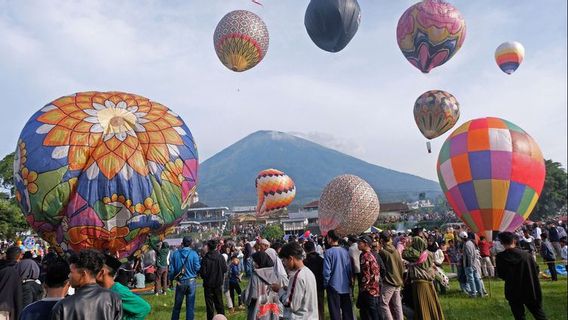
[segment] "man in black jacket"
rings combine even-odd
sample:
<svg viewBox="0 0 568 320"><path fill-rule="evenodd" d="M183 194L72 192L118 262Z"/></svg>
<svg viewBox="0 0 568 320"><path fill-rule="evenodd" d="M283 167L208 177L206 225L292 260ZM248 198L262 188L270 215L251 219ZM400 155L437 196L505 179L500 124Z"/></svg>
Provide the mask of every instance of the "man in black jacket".
<svg viewBox="0 0 568 320"><path fill-rule="evenodd" d="M510 232L503 232L499 234L499 240L506 250L497 254L496 258L497 276L505 281L505 296L509 303L512 312L516 320L525 319L525 305L533 315L536 320L545 320L546 317L542 308L542 297L540 285L538 277L538 268L531 254L516 247L514 234Z"/></svg>
<svg viewBox="0 0 568 320"><path fill-rule="evenodd" d="M217 246L217 240L208 240L206 247L207 252L202 260L200 274L203 279L204 295L206 304L207 318L209 320L213 319L215 312L218 314L224 314L224 308L222 296L222 288L224 280L224 275L227 271L227 265L222 255L216 250Z"/></svg>
<svg viewBox="0 0 568 320"><path fill-rule="evenodd" d="M319 319L321 320L325 319L324 314L324 297L323 274L323 270L324 260L315 250L315 243L312 241L308 241L304 243L304 249L306 253L306 257L303 262L305 266L311 270L315 277L316 281L317 288L318 310Z"/></svg>
<svg viewBox="0 0 568 320"><path fill-rule="evenodd" d="M14 267L20 258L21 254L21 249L16 246L11 246L6 253L6 260L0 260L0 318L5 317L9 319L19 319L23 306L22 283L19 275L17 271Z"/></svg>

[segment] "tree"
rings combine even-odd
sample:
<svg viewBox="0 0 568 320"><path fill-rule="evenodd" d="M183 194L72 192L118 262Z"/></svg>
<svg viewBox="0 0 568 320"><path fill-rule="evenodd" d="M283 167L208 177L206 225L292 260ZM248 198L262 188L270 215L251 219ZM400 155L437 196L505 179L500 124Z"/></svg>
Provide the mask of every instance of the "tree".
<svg viewBox="0 0 568 320"><path fill-rule="evenodd" d="M13 196L14 194L13 176L14 176L13 168L14 158L14 151L4 157L0 162L0 186L10 191L10 195Z"/></svg>
<svg viewBox="0 0 568 320"><path fill-rule="evenodd" d="M272 240L275 239L282 239L284 235L284 232L280 224L273 224L271 225L266 226L262 233L263 238Z"/></svg>
<svg viewBox="0 0 568 320"><path fill-rule="evenodd" d="M559 162L557 162L550 160L545 160L546 172L544 186L536 205L531 216L532 220L540 220L557 215L562 208L566 206L568 194L567 187L568 175L566 171Z"/></svg>
<svg viewBox="0 0 568 320"><path fill-rule="evenodd" d="M22 232L28 230L29 227L20 208L18 206L13 200L0 199L0 239L15 239L17 233Z"/></svg>

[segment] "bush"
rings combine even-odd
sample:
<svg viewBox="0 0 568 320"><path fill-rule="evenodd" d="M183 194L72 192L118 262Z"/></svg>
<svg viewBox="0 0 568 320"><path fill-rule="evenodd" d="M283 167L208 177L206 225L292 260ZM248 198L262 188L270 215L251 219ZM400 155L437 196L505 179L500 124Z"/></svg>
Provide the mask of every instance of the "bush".
<svg viewBox="0 0 568 320"><path fill-rule="evenodd" d="M262 233L263 238L273 240L273 239L277 239L279 240L283 238L284 234L284 232L282 228L279 224L271 224L273 225L266 226Z"/></svg>

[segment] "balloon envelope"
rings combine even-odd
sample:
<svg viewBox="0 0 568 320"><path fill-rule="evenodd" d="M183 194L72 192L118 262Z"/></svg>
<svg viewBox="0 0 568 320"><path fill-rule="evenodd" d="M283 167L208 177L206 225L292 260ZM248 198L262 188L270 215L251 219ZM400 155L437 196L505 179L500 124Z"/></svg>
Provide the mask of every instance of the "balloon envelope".
<svg viewBox="0 0 568 320"><path fill-rule="evenodd" d="M343 236L362 233L375 223L379 214L380 207L378 198L372 187L365 180L353 175L342 175L335 178L325 187L320 198L318 216L320 229L324 235L330 230L334 230L339 234Z"/></svg>
<svg viewBox="0 0 568 320"><path fill-rule="evenodd" d="M308 34L314 43L320 48L329 52L337 52L345 48L357 32L360 22L361 17L359 3L355 0L311 0L306 10L304 22Z"/></svg>
<svg viewBox="0 0 568 320"><path fill-rule="evenodd" d="M281 171L274 169L268 169L260 172L255 180L255 184L257 191L258 200L257 205L257 217L265 217L276 211L287 207L294 199L296 192L295 184L292 179Z"/></svg>
<svg viewBox="0 0 568 320"><path fill-rule="evenodd" d="M83 92L60 98L48 104L32 116L23 129L18 143L14 164L16 197L31 227L45 240L60 250L79 250L87 248L106 250L121 257L129 256L141 246L149 234L159 234L180 221L195 192L198 165L197 150L191 133L180 117L161 104L137 95L119 92Z"/></svg>
<svg viewBox="0 0 568 320"><path fill-rule="evenodd" d="M449 203L457 215L462 220L476 233L483 234L489 239L493 239L493 234L502 231L513 231L520 227L530 214L538 199L543 186L545 175L545 165L540 149L531 136L511 122L497 118L480 118L465 123L454 131L443 144L437 161L437 172L441 187Z"/></svg>
<svg viewBox="0 0 568 320"><path fill-rule="evenodd" d="M454 96L447 92L439 90L432 90L424 93L416 100L413 111L416 124L423 135L428 139L436 138L449 130L457 123L460 113L458 101Z"/></svg>
<svg viewBox="0 0 568 320"><path fill-rule="evenodd" d="M257 65L265 57L269 44L269 35L267 27L260 17L251 12L243 10L236 10L225 15L218 24L214 33L214 46L218 57L227 68L236 72L240 72L245 71Z"/></svg>
<svg viewBox="0 0 568 320"><path fill-rule="evenodd" d="M453 57L461 47L465 39L466 33L466 28L465 21L461 14L455 7L450 4L440 0L425 0L415 4L406 10L399 20L397 27L397 41L400 49L409 62L424 73L428 73L432 69L443 64Z"/></svg>
<svg viewBox="0 0 568 320"><path fill-rule="evenodd" d="M506 42L500 45L496 50L495 55L495 59L497 64L502 71L508 74L515 72L522 62L524 58L525 52L523 45L521 43L513 41L514 42Z"/></svg>

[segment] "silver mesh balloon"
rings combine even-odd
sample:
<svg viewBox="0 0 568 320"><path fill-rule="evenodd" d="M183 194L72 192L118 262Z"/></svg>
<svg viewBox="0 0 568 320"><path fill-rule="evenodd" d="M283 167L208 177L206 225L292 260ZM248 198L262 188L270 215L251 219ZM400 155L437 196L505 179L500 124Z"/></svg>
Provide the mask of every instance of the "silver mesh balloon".
<svg viewBox="0 0 568 320"><path fill-rule="evenodd" d="M325 188L320 198L319 209L319 224L321 232L325 234L330 230L335 229L337 233L343 236L350 234L359 234L363 232L373 225L379 214L380 207L378 198L372 187L365 180L353 175L342 175L333 179Z"/></svg>

